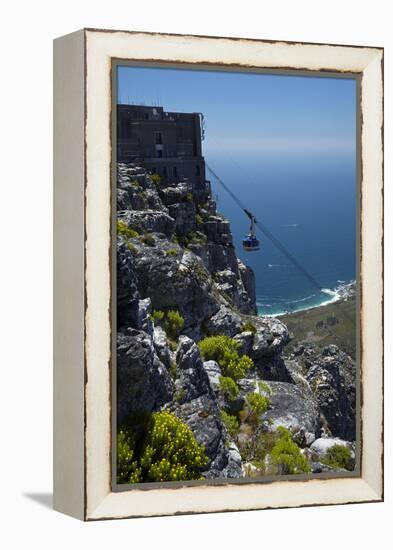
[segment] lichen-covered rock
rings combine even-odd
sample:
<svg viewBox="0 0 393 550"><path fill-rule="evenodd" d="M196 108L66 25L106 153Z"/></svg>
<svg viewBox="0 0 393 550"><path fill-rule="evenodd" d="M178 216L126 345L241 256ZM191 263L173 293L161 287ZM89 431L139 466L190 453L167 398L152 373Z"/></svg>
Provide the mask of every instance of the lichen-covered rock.
<svg viewBox="0 0 393 550"><path fill-rule="evenodd" d="M235 449L228 447L229 439L221 420L220 413L215 395L210 385L209 378L202 361L199 350L195 343L189 338L181 336L176 354L177 368L177 377L175 383L175 392L173 402L170 406L171 410L188 425L199 443L204 445L209 461L204 473L205 478L228 477L239 477L243 475L241 463Z"/></svg>
<svg viewBox="0 0 393 550"><path fill-rule="evenodd" d="M118 163L118 170L117 197L117 207L118 211L129 210L146 210L150 209L166 211L166 208L161 200L156 186L151 180L149 176L143 168L123 163Z"/></svg>
<svg viewBox="0 0 393 550"><path fill-rule="evenodd" d="M181 203L168 206L170 216L175 220L175 227L177 235L182 236L186 235L193 232L197 230L196 217L196 210L194 202L181 202Z"/></svg>
<svg viewBox="0 0 393 550"><path fill-rule="evenodd" d="M289 340L289 335L287 327L282 322L275 318L268 318L266 317L257 319L256 326L256 331L250 355L254 360L256 360L280 354L282 350Z"/></svg>
<svg viewBox="0 0 393 550"><path fill-rule="evenodd" d="M151 302L150 298L146 298L142 300L138 300L137 311L136 328L147 333L149 336L153 336L153 324L151 318Z"/></svg>
<svg viewBox="0 0 393 550"><path fill-rule="evenodd" d="M159 358L169 370L171 366L175 361L174 356L170 349L168 339L166 334L162 327L158 326L154 326L153 333L153 342L155 350Z"/></svg>
<svg viewBox="0 0 393 550"><path fill-rule="evenodd" d="M221 369L217 362L213 360L203 362L203 366L208 376L210 385L214 392L218 392L219 385L219 381L221 374Z"/></svg>
<svg viewBox="0 0 393 550"><path fill-rule="evenodd" d="M244 313L257 314L256 300L255 277L253 270L248 266L245 265L242 261L238 259L238 263L239 271L243 285L245 289L246 294L248 297L248 302L250 307L250 311L241 311Z"/></svg>
<svg viewBox="0 0 393 550"><path fill-rule="evenodd" d="M311 452L318 456L320 458L325 458L328 450L337 445L346 447L352 451L353 447L352 443L338 438L323 437L317 439L311 444L310 448Z"/></svg>
<svg viewBox="0 0 393 550"><path fill-rule="evenodd" d="M192 202L192 195L193 187L191 182L180 182L175 185L168 185L161 188L160 193L161 198L163 203L167 206L187 202Z"/></svg>
<svg viewBox="0 0 393 550"><path fill-rule="evenodd" d="M307 371L306 378L317 399L326 434L352 441L356 439L356 367L354 361L346 354L333 345L324 348L321 355L316 350L313 357L307 359L313 364Z"/></svg>
<svg viewBox="0 0 393 550"><path fill-rule="evenodd" d="M218 299L212 291L212 281L201 260L191 252L184 252L174 243L171 250L180 252L168 255L164 250L164 241L158 248L147 246L139 249L137 254L133 258L134 268L138 278L138 286L141 296L150 297L153 309L158 310L178 309L185 321L184 332L196 337L200 334L201 324L217 312L220 305Z"/></svg>
<svg viewBox="0 0 393 550"><path fill-rule="evenodd" d="M238 342L239 346L238 351L240 355L247 355L249 354L253 344L254 339L254 335L253 332L249 331L244 331L240 333L235 335L234 339Z"/></svg>
<svg viewBox="0 0 393 550"><path fill-rule="evenodd" d="M214 273L214 278L217 288L221 294L227 298L234 307L241 313L250 314L255 313L255 293L252 295L252 287L250 290L251 294L246 289L243 281L243 277L240 276L240 270L233 271L230 269L223 269L225 270L218 271ZM244 269L246 269L242 263Z"/></svg>
<svg viewBox="0 0 393 550"><path fill-rule="evenodd" d="M219 244L208 240L207 245L208 266L210 272L221 271L227 269L227 268L235 272L237 271L237 260L235 252L233 245L229 242L226 244ZM229 237L225 238L229 241Z"/></svg>
<svg viewBox="0 0 393 550"><path fill-rule="evenodd" d="M138 305L139 297L137 276L132 266L132 257L130 252L123 241L118 238L117 245L117 320L118 328L125 326L131 326L135 328L138 314Z"/></svg>
<svg viewBox="0 0 393 550"><path fill-rule="evenodd" d="M206 328L207 332L211 335L225 335L231 337L240 332L241 323L242 321L240 315L238 314L232 309L224 305L221 305L219 310L212 316L206 324Z"/></svg>
<svg viewBox="0 0 393 550"><path fill-rule="evenodd" d="M158 410L173 398L173 383L167 370L156 354L151 337L147 333L133 329L128 329L127 331L118 333L117 342L117 377L118 397L117 401L118 423L123 423L129 415L142 412L149 412Z"/></svg>
<svg viewBox="0 0 393 550"><path fill-rule="evenodd" d="M278 426L283 426L299 437L297 441L302 446L310 445L319 435L320 427L318 406L314 396L311 392L306 392L294 384L282 382L268 382L271 389L270 401L271 399L271 407L264 415L268 429L272 431L276 430Z"/></svg>
<svg viewBox="0 0 393 550"><path fill-rule="evenodd" d="M119 212L118 216L120 220L127 224L127 226L141 234L146 233L164 233L168 238L172 236L175 230L175 220L170 215L165 212L157 210L128 210Z"/></svg>

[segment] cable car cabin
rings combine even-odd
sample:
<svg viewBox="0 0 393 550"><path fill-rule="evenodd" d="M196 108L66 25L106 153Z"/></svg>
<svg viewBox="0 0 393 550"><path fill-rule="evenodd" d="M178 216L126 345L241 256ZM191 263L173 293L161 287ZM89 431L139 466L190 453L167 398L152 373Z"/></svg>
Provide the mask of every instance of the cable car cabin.
<svg viewBox="0 0 393 550"><path fill-rule="evenodd" d="M254 215L248 210L244 209L245 214L249 217L251 223L249 231L249 234L244 237L243 242L243 249L248 252L257 251L259 250L260 246L259 240L256 238L255 231L256 220Z"/></svg>
<svg viewBox="0 0 393 550"><path fill-rule="evenodd" d="M260 243L258 239L257 239L255 235L249 234L243 239L243 249L248 252L257 251L260 249Z"/></svg>

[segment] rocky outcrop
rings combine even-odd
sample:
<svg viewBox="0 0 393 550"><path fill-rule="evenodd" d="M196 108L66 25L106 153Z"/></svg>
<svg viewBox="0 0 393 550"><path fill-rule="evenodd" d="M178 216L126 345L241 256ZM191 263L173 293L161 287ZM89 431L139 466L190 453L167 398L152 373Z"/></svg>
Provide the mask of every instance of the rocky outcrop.
<svg viewBox="0 0 393 550"><path fill-rule="evenodd" d="M154 246L136 244L137 252L133 257L133 265L138 281L138 287L141 297L150 297L153 310L159 310L178 309L185 321L185 332L196 337L201 336L201 325L218 311L220 306L219 298L213 291L213 283L201 260L195 254L181 249L178 245L169 243L162 240Z"/></svg>
<svg viewBox="0 0 393 550"><path fill-rule="evenodd" d="M236 478L259 469L251 462L242 464L240 439L229 425L224 424L225 414L246 418L245 408L251 393L267 393L257 382L267 380L270 387L270 407L266 413L258 413L260 425L254 437L261 436L260 429L270 436L280 425L289 430L293 439L312 463L313 471L328 471L322 451L333 437L348 443L355 440L355 366L351 358L334 346L325 347L322 352L313 346L297 346L290 358L282 356L290 337L286 326L276 318L263 318L256 316L255 282L253 272L236 257L229 222L218 215L208 187L195 191L191 182L162 183L151 177L143 168L130 164L118 164L118 217L121 222L117 245L117 344L118 420L119 426L134 415L169 409L190 428L198 442L204 446L208 461L203 472L205 478ZM250 356L253 365L245 377L237 381L237 395L230 399L220 391L221 368L216 361L203 361L197 344L200 339L214 335L225 335L238 342L238 354ZM182 318L180 337L168 328L166 315L174 311ZM242 431L243 445L252 429L248 424Z"/></svg>
<svg viewBox="0 0 393 550"><path fill-rule="evenodd" d="M170 215L162 211L150 210L141 210L139 211L125 211L119 214L119 219L126 223L126 225L139 233L163 233L169 238L173 235L175 228L175 221Z"/></svg>
<svg viewBox="0 0 393 550"><path fill-rule="evenodd" d="M258 318L256 322L256 331L250 355L255 361L279 355L285 346L289 341L289 334L286 326L276 318Z"/></svg>
<svg viewBox="0 0 393 550"><path fill-rule="evenodd" d="M354 361L346 354L333 345L329 345L320 351L313 346L300 347L295 349L296 360L302 367L307 381L317 400L321 418L321 422L325 435L337 437L352 441L356 439L356 369Z"/></svg>
<svg viewBox="0 0 393 550"><path fill-rule="evenodd" d="M257 314L256 299L255 278L252 269L246 265L238 259L238 266L240 275L250 307L250 311L243 311L245 313ZM242 311L241 307L239 309Z"/></svg>
<svg viewBox="0 0 393 550"><path fill-rule="evenodd" d="M239 333L242 320L239 314L238 314L232 309L225 305L221 305L219 309L208 321L206 325L206 329L209 335L217 335L222 334L231 337Z"/></svg>
<svg viewBox="0 0 393 550"><path fill-rule="evenodd" d="M118 328L125 326L136 326L136 320L139 296L138 287L138 281L133 267L132 256L124 241L118 240L117 245L117 322Z"/></svg>
<svg viewBox="0 0 393 550"><path fill-rule="evenodd" d="M129 328L125 333L118 333L117 342L117 378L118 394L117 398L118 422L123 423L130 415L159 410L163 405L173 398L173 383L167 369L156 354L151 337L144 332Z"/></svg>
<svg viewBox="0 0 393 550"><path fill-rule="evenodd" d="M204 476L208 478L223 477L242 477L242 472L240 455L235 445L228 436L220 418L220 412L216 398L209 381L209 377L204 367L199 350L192 339L182 336L176 353L177 373L174 398L171 408L192 430L198 442L204 446L209 460Z"/></svg>
<svg viewBox="0 0 393 550"><path fill-rule="evenodd" d="M294 439L299 446L304 447L311 445L316 438L319 437L320 431L319 411L317 402L311 391L306 391L295 384L282 382L269 382L269 386L271 390L271 407L264 417L267 423L267 427L269 431L273 431L279 426L283 426L289 430L293 435Z"/></svg>

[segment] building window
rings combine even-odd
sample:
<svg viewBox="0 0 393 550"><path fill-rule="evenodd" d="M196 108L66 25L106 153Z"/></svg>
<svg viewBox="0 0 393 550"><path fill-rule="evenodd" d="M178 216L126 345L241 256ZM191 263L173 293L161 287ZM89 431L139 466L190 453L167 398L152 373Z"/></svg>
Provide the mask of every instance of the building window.
<svg viewBox="0 0 393 550"><path fill-rule="evenodd" d="M163 143L162 140L162 133L160 132L155 132L155 144L157 145L161 145Z"/></svg>
<svg viewBox="0 0 393 550"><path fill-rule="evenodd" d="M177 168L175 165L173 168L173 177L176 178L177 178Z"/></svg>
<svg viewBox="0 0 393 550"><path fill-rule="evenodd" d="M157 150L157 157L162 158L163 154L162 150Z"/></svg>
<svg viewBox="0 0 393 550"><path fill-rule="evenodd" d="M199 176L200 176L200 167L197 163L196 168L196 175Z"/></svg>
<svg viewBox="0 0 393 550"><path fill-rule="evenodd" d="M155 174L156 172L156 167L153 167L152 169L152 173Z"/></svg>
<svg viewBox="0 0 393 550"><path fill-rule="evenodd" d="M167 176L167 169L164 165L163 170L163 177L166 178Z"/></svg>

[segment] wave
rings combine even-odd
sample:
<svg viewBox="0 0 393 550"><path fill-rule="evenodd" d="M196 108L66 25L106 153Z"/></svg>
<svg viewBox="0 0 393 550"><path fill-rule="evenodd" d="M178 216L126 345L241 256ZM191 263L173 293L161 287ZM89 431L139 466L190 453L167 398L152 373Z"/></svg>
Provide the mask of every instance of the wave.
<svg viewBox="0 0 393 550"><path fill-rule="evenodd" d="M294 224L283 224L282 227L297 227L300 225L296 223L292 223Z"/></svg>
<svg viewBox="0 0 393 550"><path fill-rule="evenodd" d="M262 316L271 317L277 317L285 315L289 313L295 313L306 310L313 309L334 303L342 299L344 300L353 295L355 291L356 281L354 280L347 283L341 283L336 288L332 289L327 288L321 289L321 293L322 293L330 297L316 304L296 308L290 307L292 304L306 302L318 296L317 294L313 294L306 297L295 300L285 300L286 310L275 313L262 314ZM267 305L257 300L257 307L267 307ZM268 308L274 307L271 303ZM280 303L281 308L284 304ZM279 304L275 304L277 308Z"/></svg>
<svg viewBox="0 0 393 550"><path fill-rule="evenodd" d="M316 294L311 294L313 295L307 296L307 297L296 300L293 300L289 303L297 303L301 302L306 301L316 296Z"/></svg>

